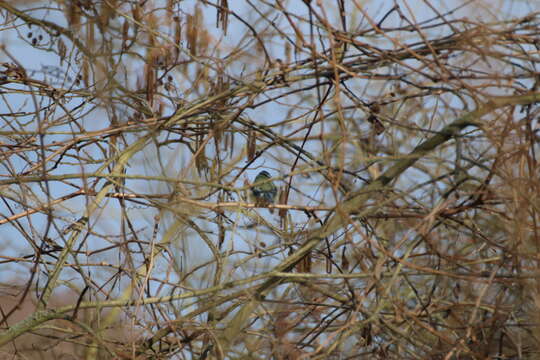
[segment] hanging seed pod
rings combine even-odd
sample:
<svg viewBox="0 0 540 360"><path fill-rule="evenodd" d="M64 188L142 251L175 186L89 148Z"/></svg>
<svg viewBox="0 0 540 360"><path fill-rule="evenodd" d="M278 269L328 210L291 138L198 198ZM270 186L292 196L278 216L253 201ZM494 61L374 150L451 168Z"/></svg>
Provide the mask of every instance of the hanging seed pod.
<svg viewBox="0 0 540 360"><path fill-rule="evenodd" d="M246 146L247 150L247 158L248 162L253 160L255 158L256 152L256 135L254 130L250 128L248 131L247 136L247 142Z"/></svg>
<svg viewBox="0 0 540 360"><path fill-rule="evenodd" d="M179 17L174 17L175 23L175 42L176 56L177 60L180 54L180 50L182 38L182 26Z"/></svg>
<svg viewBox="0 0 540 360"><path fill-rule="evenodd" d="M151 107L153 104L153 100L155 92L155 71L152 65L147 63L145 66L144 70L146 86L146 99Z"/></svg>
<svg viewBox="0 0 540 360"><path fill-rule="evenodd" d="M346 249L345 245L343 248L341 260L341 267L343 271L347 272L349 269L350 263L347 256L345 251Z"/></svg>
<svg viewBox="0 0 540 360"><path fill-rule="evenodd" d="M291 45L288 41L286 42L285 43L285 61L288 65L289 64L292 62L292 56L291 58L292 50Z"/></svg>
<svg viewBox="0 0 540 360"><path fill-rule="evenodd" d="M220 22L225 36L227 34L228 20L229 11L228 4L228 0L221 0L217 15L217 26L219 26Z"/></svg>
<svg viewBox="0 0 540 360"><path fill-rule="evenodd" d="M198 174L207 173L209 168L208 161L208 160L205 153L205 148L204 147L198 149L195 156L195 163L197 170L200 173Z"/></svg>
<svg viewBox="0 0 540 360"><path fill-rule="evenodd" d="M63 42L61 38L59 39L58 40L57 46L58 48L58 52L60 59L60 64L61 66L66 56L67 50L65 43Z"/></svg>
<svg viewBox="0 0 540 360"><path fill-rule="evenodd" d="M125 50L128 39L129 29L129 23L127 19L124 19L124 21L122 27L122 49Z"/></svg>
<svg viewBox="0 0 540 360"><path fill-rule="evenodd" d="M195 25L194 24L195 20L194 16L188 14L187 19L187 45L191 55L196 55L196 38L197 30Z"/></svg>
<svg viewBox="0 0 540 360"><path fill-rule="evenodd" d="M312 260L311 257L311 252L310 252L304 256L296 266L297 271L301 273L310 273L311 271Z"/></svg>
<svg viewBox="0 0 540 360"><path fill-rule="evenodd" d="M109 21L112 17L114 15L114 11L112 6L116 7L115 2L114 0L110 0L102 2L99 10L98 23L99 27L102 32L106 31L106 29L109 23Z"/></svg>
<svg viewBox="0 0 540 360"><path fill-rule="evenodd" d="M88 59L86 58L83 59L82 72L82 77L83 81L86 86L89 86L89 66Z"/></svg>
<svg viewBox="0 0 540 360"><path fill-rule="evenodd" d="M81 11L80 6L77 1L72 0L67 2L66 11L66 16L68 23L70 27L79 28L79 27L81 23Z"/></svg>
<svg viewBox="0 0 540 360"><path fill-rule="evenodd" d="M288 185L285 185L287 186L281 188L279 192L278 203L279 204L287 204L288 198ZM283 220L286 219L288 213L287 209L279 209L278 215L279 213L279 215Z"/></svg>
<svg viewBox="0 0 540 360"><path fill-rule="evenodd" d="M143 11L142 6L138 3L136 3L132 10L132 14L133 18L137 23L141 21L142 19L142 15Z"/></svg>
<svg viewBox="0 0 540 360"><path fill-rule="evenodd" d="M94 49L95 42L94 31L94 24L92 20L90 20L87 22L86 31L86 38L87 45L89 49Z"/></svg>

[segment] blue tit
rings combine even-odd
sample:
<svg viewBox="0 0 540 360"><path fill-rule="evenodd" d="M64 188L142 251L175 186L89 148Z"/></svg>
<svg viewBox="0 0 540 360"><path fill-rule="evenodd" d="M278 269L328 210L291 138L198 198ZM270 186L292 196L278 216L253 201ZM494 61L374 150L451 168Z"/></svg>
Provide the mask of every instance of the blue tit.
<svg viewBox="0 0 540 360"><path fill-rule="evenodd" d="M267 181L272 178L269 173L263 170L256 177L253 184L252 191L257 203L264 205L270 204L274 203L277 193L277 188L272 181Z"/></svg>

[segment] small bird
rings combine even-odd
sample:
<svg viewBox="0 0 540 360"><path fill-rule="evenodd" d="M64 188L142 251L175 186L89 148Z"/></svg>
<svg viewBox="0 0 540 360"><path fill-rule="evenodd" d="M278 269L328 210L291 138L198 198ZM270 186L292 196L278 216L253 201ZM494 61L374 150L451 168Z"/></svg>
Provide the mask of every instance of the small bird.
<svg viewBox="0 0 540 360"><path fill-rule="evenodd" d="M262 206L274 203L277 193L277 188L272 181L267 181L272 178L267 171L263 170L256 177L252 189L253 194L255 198L257 204L262 205ZM272 214L274 209L269 209Z"/></svg>

